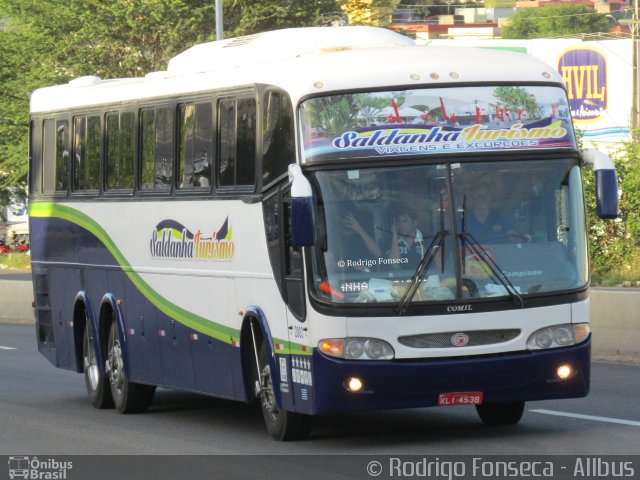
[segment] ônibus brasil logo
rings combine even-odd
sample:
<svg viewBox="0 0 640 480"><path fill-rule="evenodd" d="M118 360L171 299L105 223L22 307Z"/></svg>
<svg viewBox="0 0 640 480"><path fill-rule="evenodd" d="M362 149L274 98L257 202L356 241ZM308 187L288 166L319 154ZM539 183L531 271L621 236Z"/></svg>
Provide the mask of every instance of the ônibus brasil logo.
<svg viewBox="0 0 640 480"><path fill-rule="evenodd" d="M220 228L209 235L198 230L195 234L185 226L175 220L167 219L159 222L153 231L150 246L151 256L155 258L183 260L218 261L230 261L234 258L235 247L232 237L232 231L227 217Z"/></svg>

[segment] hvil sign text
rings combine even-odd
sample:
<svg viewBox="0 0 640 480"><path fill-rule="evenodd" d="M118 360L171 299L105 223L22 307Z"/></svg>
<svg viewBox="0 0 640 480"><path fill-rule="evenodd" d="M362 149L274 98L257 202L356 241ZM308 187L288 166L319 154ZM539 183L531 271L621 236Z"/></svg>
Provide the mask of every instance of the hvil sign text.
<svg viewBox="0 0 640 480"><path fill-rule="evenodd" d="M572 116L576 122L590 122L598 120L606 113L607 103L607 67L605 58L599 51L581 48L566 50L560 57L558 64L558 70L562 75L567 88L567 92Z"/></svg>

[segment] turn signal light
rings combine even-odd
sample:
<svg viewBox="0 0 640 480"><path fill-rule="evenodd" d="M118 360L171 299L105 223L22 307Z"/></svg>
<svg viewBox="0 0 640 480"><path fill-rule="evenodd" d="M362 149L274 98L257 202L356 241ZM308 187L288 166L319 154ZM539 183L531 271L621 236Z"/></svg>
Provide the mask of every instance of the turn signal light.
<svg viewBox="0 0 640 480"><path fill-rule="evenodd" d="M344 343L343 339L328 339L320 341L320 350L324 353L331 356L338 357L342 357L343 351L343 343Z"/></svg>

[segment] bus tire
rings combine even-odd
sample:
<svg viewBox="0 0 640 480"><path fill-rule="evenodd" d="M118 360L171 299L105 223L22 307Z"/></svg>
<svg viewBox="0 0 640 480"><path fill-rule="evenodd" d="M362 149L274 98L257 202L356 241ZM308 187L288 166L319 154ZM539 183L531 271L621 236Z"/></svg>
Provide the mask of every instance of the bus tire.
<svg viewBox="0 0 640 480"><path fill-rule="evenodd" d="M121 413L125 414L132 413L141 413L147 410L153 399L155 391L155 386L139 384L129 381L125 372L122 351L118 334L118 330L115 322L112 322L109 333L107 348L107 353L106 368L110 384L110 389L116 409Z"/></svg>
<svg viewBox="0 0 640 480"><path fill-rule="evenodd" d="M114 407L114 403L112 398L109 380L101 375L98 366L93 338L91 334L89 324L85 323L82 345L83 355L83 368L85 383L88 395L93 406L98 409L106 409Z"/></svg>
<svg viewBox="0 0 640 480"><path fill-rule="evenodd" d="M258 395L265 424L268 432L272 438L278 441L286 441L297 440L305 438L309 433L311 425L311 416L300 414L279 409L276 402L272 377L268 360L267 347L263 344L260 350L259 358L260 370L260 390Z"/></svg>
<svg viewBox="0 0 640 480"><path fill-rule="evenodd" d="M517 401L515 402L476 405L476 409L479 416L483 423L487 425L510 425L517 424L523 416L525 401Z"/></svg>

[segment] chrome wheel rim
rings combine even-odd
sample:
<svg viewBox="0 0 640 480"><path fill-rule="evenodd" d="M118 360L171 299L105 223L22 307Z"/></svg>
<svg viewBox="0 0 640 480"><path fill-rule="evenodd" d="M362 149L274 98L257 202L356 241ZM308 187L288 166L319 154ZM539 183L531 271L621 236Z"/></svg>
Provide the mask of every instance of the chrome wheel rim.
<svg viewBox="0 0 640 480"><path fill-rule="evenodd" d="M271 377L269 365L267 363L262 370L261 375L261 402L263 409L267 414L272 422L276 422L279 411L275 399L273 387L273 383Z"/></svg>
<svg viewBox="0 0 640 480"><path fill-rule="evenodd" d="M124 380L124 372L123 367L122 352L119 340L112 337L106 364L106 368L114 395L121 397L122 395Z"/></svg>
<svg viewBox="0 0 640 480"><path fill-rule="evenodd" d="M93 338L88 332L85 337L86 345L85 350L86 354L84 357L84 366L90 386L92 390L96 390L98 387L99 377L99 373L95 351L93 343Z"/></svg>

